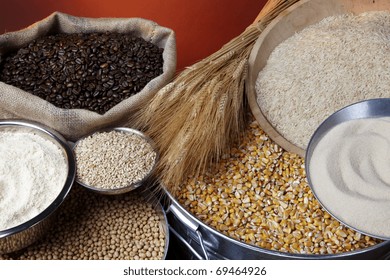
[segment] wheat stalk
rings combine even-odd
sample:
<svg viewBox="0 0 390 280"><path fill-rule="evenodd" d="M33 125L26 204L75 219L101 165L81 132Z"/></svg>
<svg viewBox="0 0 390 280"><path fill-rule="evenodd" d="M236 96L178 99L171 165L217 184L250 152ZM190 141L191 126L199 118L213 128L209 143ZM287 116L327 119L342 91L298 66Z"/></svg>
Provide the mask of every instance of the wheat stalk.
<svg viewBox="0 0 390 280"><path fill-rule="evenodd" d="M158 92L148 104L144 104L140 110L133 117L133 122L135 126L144 131L155 141L160 153L160 158L156 173L160 181L172 192L190 175L198 175L209 168L231 147L232 143L239 139L244 127L247 108L244 101L244 85L247 72L248 58L253 45L260 34L273 18L285 9L299 0L269 0L265 5L254 22L243 33L226 44L218 51L181 72L173 81Z"/></svg>

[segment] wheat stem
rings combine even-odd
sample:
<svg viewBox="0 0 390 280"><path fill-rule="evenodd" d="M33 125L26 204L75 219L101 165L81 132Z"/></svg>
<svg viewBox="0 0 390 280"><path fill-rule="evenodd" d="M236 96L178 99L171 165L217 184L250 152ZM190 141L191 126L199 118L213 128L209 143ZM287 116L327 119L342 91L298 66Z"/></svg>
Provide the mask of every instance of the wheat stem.
<svg viewBox="0 0 390 280"><path fill-rule="evenodd" d="M202 173L219 159L239 137L243 129L247 109L244 100L244 85L247 72L248 58L254 43L260 34L269 23L275 17L282 11L299 0L269 0L259 14L254 23L245 29L243 33L226 44L218 51L181 72L171 83L159 91L148 104L144 104L141 110L133 116L135 126L143 129L149 136L153 138L160 150L160 159L157 171L158 179L172 192L190 175Z"/></svg>

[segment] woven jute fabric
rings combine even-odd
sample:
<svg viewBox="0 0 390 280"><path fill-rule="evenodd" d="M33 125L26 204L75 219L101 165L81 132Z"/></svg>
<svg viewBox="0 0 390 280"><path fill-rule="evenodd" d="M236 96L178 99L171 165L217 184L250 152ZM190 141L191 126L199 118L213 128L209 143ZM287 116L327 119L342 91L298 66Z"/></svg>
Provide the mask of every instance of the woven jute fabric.
<svg viewBox="0 0 390 280"><path fill-rule="evenodd" d="M0 36L0 63L5 55L22 47L35 39L49 34L66 33L116 32L130 34L141 38L163 49L163 73L149 82L140 92L122 101L102 115L85 109L62 109L34 95L16 87L0 81L0 119L24 119L38 122L57 130L69 140L76 140L81 137L103 127L122 125L131 126L129 118L142 104L152 98L155 93L172 79L176 70L176 41L174 31L149 20L140 18L94 18L78 17L58 12L56 12L26 28L19 31L6 33Z"/></svg>

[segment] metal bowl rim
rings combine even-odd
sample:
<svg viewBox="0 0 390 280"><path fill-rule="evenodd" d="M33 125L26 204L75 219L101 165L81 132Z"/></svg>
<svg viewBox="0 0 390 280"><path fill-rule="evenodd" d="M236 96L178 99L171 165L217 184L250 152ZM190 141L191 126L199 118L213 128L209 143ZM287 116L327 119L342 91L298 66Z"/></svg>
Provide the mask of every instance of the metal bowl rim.
<svg viewBox="0 0 390 280"><path fill-rule="evenodd" d="M390 246L390 240L384 240L381 242L372 246L352 251L345 252L332 254L302 254L286 252L280 252L282 251L268 249L246 243L235 239L220 232L216 229L206 224L182 206L170 192L162 185L162 188L169 198L174 205L178 207L180 211L181 211L187 215L199 225L209 231L214 235L226 240L246 249L252 250L261 253L277 256L295 259L331 259L347 257L363 254L384 246ZM169 211L169 205L168 208Z"/></svg>

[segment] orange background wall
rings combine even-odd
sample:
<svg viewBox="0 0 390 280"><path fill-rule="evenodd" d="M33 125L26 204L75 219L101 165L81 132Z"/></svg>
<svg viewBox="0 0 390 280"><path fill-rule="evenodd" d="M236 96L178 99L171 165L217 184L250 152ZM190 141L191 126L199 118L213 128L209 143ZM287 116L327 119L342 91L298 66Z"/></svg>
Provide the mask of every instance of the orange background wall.
<svg viewBox="0 0 390 280"><path fill-rule="evenodd" d="M178 63L176 69L180 70L211 54L219 49L231 39L239 35L247 26L251 24L267 0L136 0L2 0L0 11L0 34L5 32L18 30L31 24L47 16L54 11L59 11L77 16L96 17L139 17L152 20L163 26L173 29L176 34Z"/></svg>

